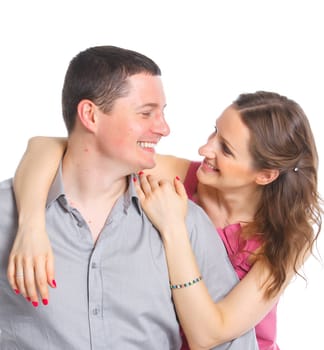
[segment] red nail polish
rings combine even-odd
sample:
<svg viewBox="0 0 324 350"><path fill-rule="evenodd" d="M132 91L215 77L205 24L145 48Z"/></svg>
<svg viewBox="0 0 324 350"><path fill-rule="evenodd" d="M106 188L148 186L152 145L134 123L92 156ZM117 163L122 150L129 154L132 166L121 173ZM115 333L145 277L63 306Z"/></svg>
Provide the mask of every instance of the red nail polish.
<svg viewBox="0 0 324 350"><path fill-rule="evenodd" d="M20 291L18 289L14 289L14 291L16 294L20 294Z"/></svg>
<svg viewBox="0 0 324 350"><path fill-rule="evenodd" d="M178 176L176 176L176 180L180 180L180 177Z"/></svg>
<svg viewBox="0 0 324 350"><path fill-rule="evenodd" d="M31 298L30 297L26 297L26 300L29 302L31 302Z"/></svg>
<svg viewBox="0 0 324 350"><path fill-rule="evenodd" d="M55 288L56 288L57 285L55 280L52 280L52 283Z"/></svg>
<svg viewBox="0 0 324 350"><path fill-rule="evenodd" d="M134 183L138 180L137 179L136 177L133 177L133 181Z"/></svg>
<svg viewBox="0 0 324 350"><path fill-rule="evenodd" d="M32 305L35 307L38 307L38 302L36 301L32 301Z"/></svg>
<svg viewBox="0 0 324 350"><path fill-rule="evenodd" d="M46 298L42 299L43 306L44 305L48 305L48 299L44 299Z"/></svg>
<svg viewBox="0 0 324 350"><path fill-rule="evenodd" d="M143 170L142 172L141 170L138 174L139 176L144 174Z"/></svg>

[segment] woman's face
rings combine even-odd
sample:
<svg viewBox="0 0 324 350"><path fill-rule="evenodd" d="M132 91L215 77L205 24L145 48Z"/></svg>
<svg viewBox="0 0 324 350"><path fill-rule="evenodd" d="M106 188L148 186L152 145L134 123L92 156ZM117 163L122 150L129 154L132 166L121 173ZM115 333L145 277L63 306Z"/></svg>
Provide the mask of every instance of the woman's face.
<svg viewBox="0 0 324 350"><path fill-rule="evenodd" d="M197 177L201 183L216 188L221 191L239 191L253 187L255 189L256 185L255 181L258 171L253 168L253 160L249 150L250 135L250 131L242 121L239 112L230 106L223 112L216 122L215 131L209 137L206 144L200 147L199 154L205 158L197 172Z"/></svg>

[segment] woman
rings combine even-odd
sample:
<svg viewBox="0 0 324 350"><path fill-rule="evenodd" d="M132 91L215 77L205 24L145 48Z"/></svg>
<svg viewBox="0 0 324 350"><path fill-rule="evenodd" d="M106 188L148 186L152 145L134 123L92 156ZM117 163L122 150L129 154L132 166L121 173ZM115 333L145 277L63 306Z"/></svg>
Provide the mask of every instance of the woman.
<svg viewBox="0 0 324 350"><path fill-rule="evenodd" d="M297 103L275 93L259 92L251 94L241 94L217 119L215 129L199 152L205 159L200 163L168 156L158 156L156 168L149 174L155 174L160 179L174 179L174 187L167 181L140 174L142 188L137 184L138 193L144 210L161 232L169 268L170 285L180 322L192 348L209 348L227 339L235 337L256 325L256 334L260 349L278 349L276 342L276 304L284 289L310 253L321 228L321 209L317 186L317 151L307 117ZM60 147L53 147L59 155L49 177L46 164L39 166L41 170L28 171L28 159L35 157L32 149L23 160L17 173L15 186L20 217L20 226L9 262L8 277L13 289L19 289L14 274L16 267L27 257L24 269L27 273L25 280L27 291L23 294L32 299L37 298L35 282L43 298L47 296L46 280L53 286L54 274L52 264L52 255L46 235L43 215L45 198L44 188L48 188L55 172L65 144L60 141ZM187 195L178 178L183 178L188 196L206 211L224 242L231 261L241 281L224 299L216 303L212 301L200 275L186 232L185 219ZM35 193L28 193L31 182L39 188L39 204L35 203ZM37 150L38 158L48 158L48 152ZM39 143L43 144L45 139L36 139ZM36 282L33 271L35 266ZM31 145L37 149L44 148Z"/></svg>

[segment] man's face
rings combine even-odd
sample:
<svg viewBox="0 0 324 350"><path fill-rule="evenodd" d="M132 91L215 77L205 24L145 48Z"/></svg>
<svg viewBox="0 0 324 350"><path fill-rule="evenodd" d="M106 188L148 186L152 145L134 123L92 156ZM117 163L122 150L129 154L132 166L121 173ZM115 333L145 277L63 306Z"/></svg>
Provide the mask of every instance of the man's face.
<svg viewBox="0 0 324 350"><path fill-rule="evenodd" d="M166 105L165 97L161 80L159 76L153 76L141 73L132 76L128 78L129 88L129 94L125 97L120 98L115 101L112 111L107 114L99 111L98 121L97 144L98 148L103 155L119 167L126 170L126 173L136 172L142 169L148 169L155 166L155 147L161 138L168 135L170 131L164 117L164 109Z"/></svg>

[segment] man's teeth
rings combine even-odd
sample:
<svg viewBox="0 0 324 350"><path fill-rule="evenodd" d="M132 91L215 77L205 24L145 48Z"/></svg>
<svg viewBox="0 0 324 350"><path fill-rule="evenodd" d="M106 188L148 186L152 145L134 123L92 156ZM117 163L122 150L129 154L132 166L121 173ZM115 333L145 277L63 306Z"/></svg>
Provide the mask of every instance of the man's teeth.
<svg viewBox="0 0 324 350"><path fill-rule="evenodd" d="M155 143L147 142L137 142L138 145L143 148L153 148L157 145Z"/></svg>

